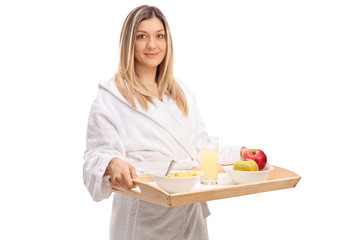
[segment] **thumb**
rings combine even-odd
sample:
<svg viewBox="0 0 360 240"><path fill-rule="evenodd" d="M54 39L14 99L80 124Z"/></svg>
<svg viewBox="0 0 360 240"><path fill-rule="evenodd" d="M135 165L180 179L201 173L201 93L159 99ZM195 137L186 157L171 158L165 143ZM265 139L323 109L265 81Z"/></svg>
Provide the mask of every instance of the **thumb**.
<svg viewBox="0 0 360 240"><path fill-rule="evenodd" d="M135 167L131 166L130 169L130 175L132 179L136 179L138 177L136 171Z"/></svg>
<svg viewBox="0 0 360 240"><path fill-rule="evenodd" d="M130 182L130 186L131 184L134 188L136 185L132 180L132 179L136 179L138 177L136 171L135 167L131 166L129 170L130 170L130 178L131 176Z"/></svg>

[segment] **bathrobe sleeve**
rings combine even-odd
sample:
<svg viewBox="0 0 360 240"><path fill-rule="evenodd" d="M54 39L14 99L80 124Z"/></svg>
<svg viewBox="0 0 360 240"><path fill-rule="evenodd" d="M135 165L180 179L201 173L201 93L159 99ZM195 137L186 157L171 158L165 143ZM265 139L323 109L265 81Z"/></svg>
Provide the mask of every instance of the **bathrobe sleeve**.
<svg viewBox="0 0 360 240"><path fill-rule="evenodd" d="M112 158L117 157L125 159L125 150L123 144L117 131L116 124L108 105L104 99L104 95L103 90L100 90L92 106L89 116L86 143L86 150L84 156L85 162L83 166L83 181L94 201L99 201L109 197L112 192L111 184L109 180L110 176L104 176L104 173L108 165Z"/></svg>
<svg viewBox="0 0 360 240"><path fill-rule="evenodd" d="M189 117L193 118L192 119L193 129L193 142L196 147L199 154L200 155L201 148L207 147L206 146L209 135L207 129L205 125L198 107L195 95L183 82L180 82L183 89L187 94L188 101L190 109ZM236 161L240 160L240 153L242 146L238 145L227 145L219 144L219 164L226 165L230 164L234 164ZM220 141L221 144L221 138Z"/></svg>

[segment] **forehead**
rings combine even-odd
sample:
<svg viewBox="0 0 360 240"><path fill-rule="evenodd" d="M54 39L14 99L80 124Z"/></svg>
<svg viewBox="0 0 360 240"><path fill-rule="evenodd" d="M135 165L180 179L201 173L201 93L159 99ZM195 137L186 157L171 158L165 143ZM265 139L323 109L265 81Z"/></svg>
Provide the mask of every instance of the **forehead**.
<svg viewBox="0 0 360 240"><path fill-rule="evenodd" d="M165 30L164 26L159 18L155 17L141 21L138 25L137 31L154 32L156 32L160 30Z"/></svg>

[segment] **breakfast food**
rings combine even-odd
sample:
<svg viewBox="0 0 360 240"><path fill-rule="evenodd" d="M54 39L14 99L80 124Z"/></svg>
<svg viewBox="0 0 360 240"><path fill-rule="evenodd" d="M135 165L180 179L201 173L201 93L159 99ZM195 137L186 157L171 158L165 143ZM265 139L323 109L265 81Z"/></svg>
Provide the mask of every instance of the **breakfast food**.
<svg viewBox="0 0 360 240"><path fill-rule="evenodd" d="M238 160L233 166L233 170L248 171L258 171L259 169L258 165L257 164L254 160Z"/></svg>
<svg viewBox="0 0 360 240"><path fill-rule="evenodd" d="M247 149L243 154L241 159L244 160L253 160L257 163L259 170L262 170L265 166L267 162L267 158L265 154L262 150L258 149Z"/></svg>
<svg viewBox="0 0 360 240"><path fill-rule="evenodd" d="M200 176L201 174L201 172L197 171L184 171L182 172L175 172L171 173L167 176L166 177L174 178L175 177L181 177L179 178L185 177L189 177Z"/></svg>

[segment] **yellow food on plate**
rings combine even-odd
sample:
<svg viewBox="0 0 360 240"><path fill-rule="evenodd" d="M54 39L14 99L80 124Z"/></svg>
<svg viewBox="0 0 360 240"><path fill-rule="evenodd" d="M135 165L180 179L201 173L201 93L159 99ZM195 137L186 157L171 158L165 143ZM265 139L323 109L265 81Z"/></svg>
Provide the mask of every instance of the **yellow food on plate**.
<svg viewBox="0 0 360 240"><path fill-rule="evenodd" d="M166 177L174 178L175 177L189 177L200 176L201 174L201 172L195 171L185 171L181 172L175 172L171 173L167 176Z"/></svg>

